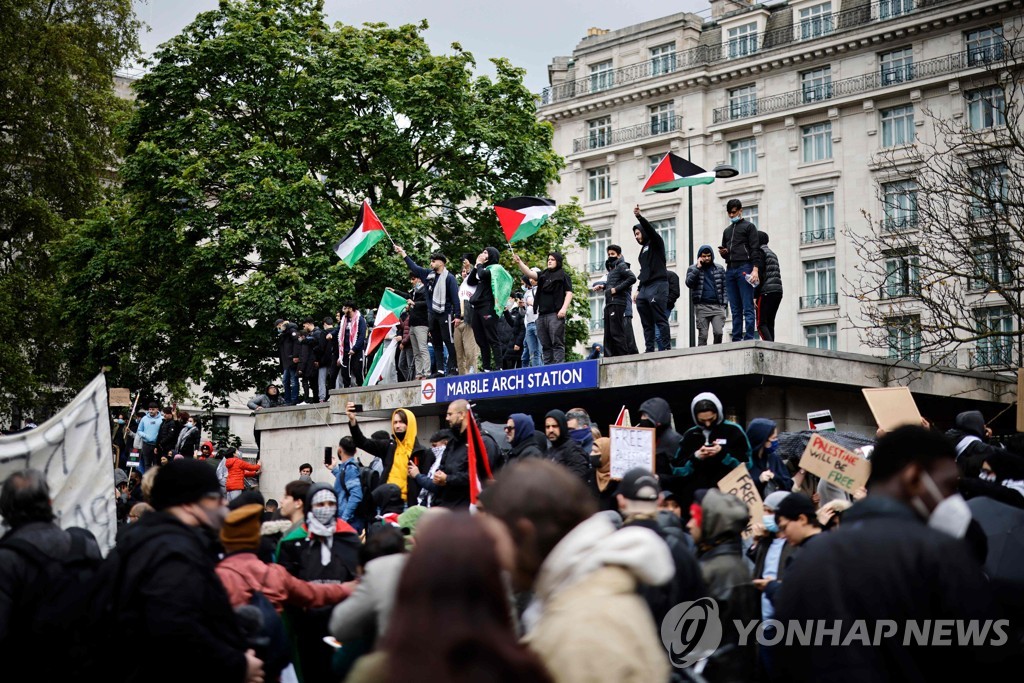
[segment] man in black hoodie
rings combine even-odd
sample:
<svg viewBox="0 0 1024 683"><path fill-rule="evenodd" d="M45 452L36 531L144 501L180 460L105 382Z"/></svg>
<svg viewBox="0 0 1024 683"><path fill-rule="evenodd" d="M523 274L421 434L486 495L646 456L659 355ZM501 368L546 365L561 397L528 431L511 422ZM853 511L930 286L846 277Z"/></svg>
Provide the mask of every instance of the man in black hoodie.
<svg viewBox="0 0 1024 683"><path fill-rule="evenodd" d="M626 320L625 316L627 303L631 293L632 285L636 282L636 278L622 257L622 251L620 245L614 244L607 247L607 259L605 263L607 274L605 281L594 285L594 291L604 291L606 299L604 317L604 353L605 357L626 355L630 352L626 332Z"/></svg>
<svg viewBox="0 0 1024 683"><path fill-rule="evenodd" d="M548 448L545 455L548 459L566 467L586 483L589 477L589 458L575 440L571 438L565 413L560 410L551 410L546 414L544 424L544 431L548 441Z"/></svg>
<svg viewBox="0 0 1024 683"><path fill-rule="evenodd" d="M558 252L549 252L547 259L547 267L537 275L537 286L534 309L538 316L536 327L538 337L541 344L544 364L564 363L565 359L565 328L566 320L573 296L571 279L563 268L563 255ZM513 257L525 277L534 277L535 273L517 256Z"/></svg>
<svg viewBox="0 0 1024 683"><path fill-rule="evenodd" d="M755 225L742 217L742 203L737 199L730 199L726 208L730 224L724 231L719 253L727 262L726 277L726 289L732 312L733 323L732 330L732 340L736 341L757 339L756 320L754 301L754 290L760 281L758 264L763 262L758 231Z"/></svg>
<svg viewBox="0 0 1024 683"><path fill-rule="evenodd" d="M286 405L294 405L298 402L299 386L297 367L299 362L298 351L298 329L296 324L284 319L279 319L274 323L278 333L277 341L279 361L281 365L284 400Z"/></svg>
<svg viewBox="0 0 1024 683"><path fill-rule="evenodd" d="M491 274L487 267L499 264L500 254L496 247L486 247L477 257L475 266L470 272L466 281L468 285L476 288L469 301L473 311L472 327L476 341L481 351L482 370L487 371L497 370L501 359L501 352L498 338L496 304L492 288Z"/></svg>
<svg viewBox="0 0 1024 683"><path fill-rule="evenodd" d="M633 227L635 240L641 245L639 257L640 266L639 283L636 304L644 331L645 351L650 352L654 351L656 337L659 351L670 349L671 336L668 318L668 286L665 243L657 231L641 214L640 209L637 205L634 209L634 214L639 222Z"/></svg>
<svg viewBox="0 0 1024 683"><path fill-rule="evenodd" d="M959 413L955 419L954 428L949 430L945 434L956 450L956 461L961 477L969 478L978 476L987 457L996 448L986 443L993 432L986 426L984 416L980 411L973 410Z"/></svg>
<svg viewBox="0 0 1024 683"><path fill-rule="evenodd" d="M643 427L655 428L656 432L655 461L655 471L659 476L661 488L666 488L669 474L671 476L671 467L670 462L675 456L682 436L672 428L672 416L670 407L667 401L659 397L653 397L640 405L640 419L636 426Z"/></svg>

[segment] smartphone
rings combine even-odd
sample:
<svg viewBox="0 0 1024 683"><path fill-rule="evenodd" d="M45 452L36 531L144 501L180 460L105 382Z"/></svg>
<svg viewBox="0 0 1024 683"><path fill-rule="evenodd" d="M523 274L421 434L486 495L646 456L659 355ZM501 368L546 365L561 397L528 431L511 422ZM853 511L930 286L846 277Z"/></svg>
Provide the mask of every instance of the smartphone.
<svg viewBox="0 0 1024 683"><path fill-rule="evenodd" d="M354 404L353 409L356 412L363 412L363 404Z"/></svg>
<svg viewBox="0 0 1024 683"><path fill-rule="evenodd" d="M330 466L333 461L333 456L332 447L326 446L324 449L324 462L326 466Z"/></svg>

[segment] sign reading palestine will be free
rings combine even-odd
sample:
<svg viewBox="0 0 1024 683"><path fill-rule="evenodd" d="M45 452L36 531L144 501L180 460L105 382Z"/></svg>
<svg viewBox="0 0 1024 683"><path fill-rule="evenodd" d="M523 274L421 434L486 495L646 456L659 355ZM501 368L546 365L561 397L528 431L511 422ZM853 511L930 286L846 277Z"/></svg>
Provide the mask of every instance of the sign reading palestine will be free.
<svg viewBox="0 0 1024 683"><path fill-rule="evenodd" d="M599 360L590 360L537 367L532 367L486 373L425 380L421 381L421 403L445 403L460 399L483 399L599 388Z"/></svg>

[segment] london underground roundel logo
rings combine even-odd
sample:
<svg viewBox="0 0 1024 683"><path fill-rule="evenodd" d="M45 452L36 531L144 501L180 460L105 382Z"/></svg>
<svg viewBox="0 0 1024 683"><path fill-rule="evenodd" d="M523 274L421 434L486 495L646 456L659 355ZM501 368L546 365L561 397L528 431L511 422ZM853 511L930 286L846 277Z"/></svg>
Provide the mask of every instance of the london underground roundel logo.
<svg viewBox="0 0 1024 683"><path fill-rule="evenodd" d="M431 401L434 397L435 393L435 388L434 383L429 381L425 381L422 386L421 390L423 399L427 401Z"/></svg>

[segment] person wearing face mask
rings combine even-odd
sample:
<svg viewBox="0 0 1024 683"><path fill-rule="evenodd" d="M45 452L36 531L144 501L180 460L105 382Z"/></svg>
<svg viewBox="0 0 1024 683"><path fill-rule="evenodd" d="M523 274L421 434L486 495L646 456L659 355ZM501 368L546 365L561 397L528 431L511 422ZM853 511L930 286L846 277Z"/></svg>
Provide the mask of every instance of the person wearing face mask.
<svg viewBox="0 0 1024 683"><path fill-rule="evenodd" d="M195 452L199 449L201 434L197 420L186 411L179 411L178 416L183 425L181 431L179 432L174 451L175 456L179 454L187 458L194 458Z"/></svg>
<svg viewBox="0 0 1024 683"><path fill-rule="evenodd" d="M409 476L414 479L419 489L416 504L429 508L435 504L435 496L440 489L434 482L434 477L440 467L442 458L448 443L454 437L450 430L445 429L434 433L430 438L432 461L422 472L416 462L410 462L408 466Z"/></svg>
<svg viewBox="0 0 1024 683"><path fill-rule="evenodd" d="M819 536L800 552L799 561L790 563L775 599L776 617L779 621L825 619L842 624L836 642L845 646L789 646L779 649L779 675L788 681L966 680L973 677L981 681L995 674L988 669L999 648L977 647L905 646L903 637L909 620L987 620L997 618L990 587L963 537L971 520L969 508L956 491L958 474L953 446L942 435L916 426L903 426L884 435L873 449L866 497L852 506L844 515L841 530ZM902 633L866 646L863 640L843 641L857 619L869 624L891 619ZM988 638L999 638L995 631Z"/></svg>
<svg viewBox="0 0 1024 683"><path fill-rule="evenodd" d="M779 443L776 422L766 418L755 418L749 424L746 431L751 447L751 457L748 463L748 468L762 498L775 491L792 491L793 481L785 464L778 453Z"/></svg>
<svg viewBox="0 0 1024 683"><path fill-rule="evenodd" d="M433 453L422 446L417 439L417 424L416 417L411 411L401 408L394 411L391 420L392 430L387 441L365 437L360 429L354 403L348 402L346 408L350 433L355 446L381 459L383 469L380 484L393 483L399 487L403 499L415 503L419 494L419 487L414 477L409 475L409 465L414 463L420 471L429 470L434 460Z"/></svg>
<svg viewBox="0 0 1024 683"><path fill-rule="evenodd" d="M546 459L562 465L586 483L590 477L590 461L589 456L576 441L571 438L565 413L560 410L551 410L546 414L544 424L544 432L548 442L545 455Z"/></svg>
<svg viewBox="0 0 1024 683"><path fill-rule="evenodd" d="M118 655L118 665L108 670L111 681L159 681L208 680L263 683L263 665L252 650L248 650L224 586L215 572L220 546L219 535L227 510L216 474L208 464L192 459L180 459L160 468L153 481L151 500L154 510L140 517L137 523L127 524L106 561L119 572L110 603L113 607L111 633L130 634L140 642L160 644L158 648L128 648Z"/></svg>

